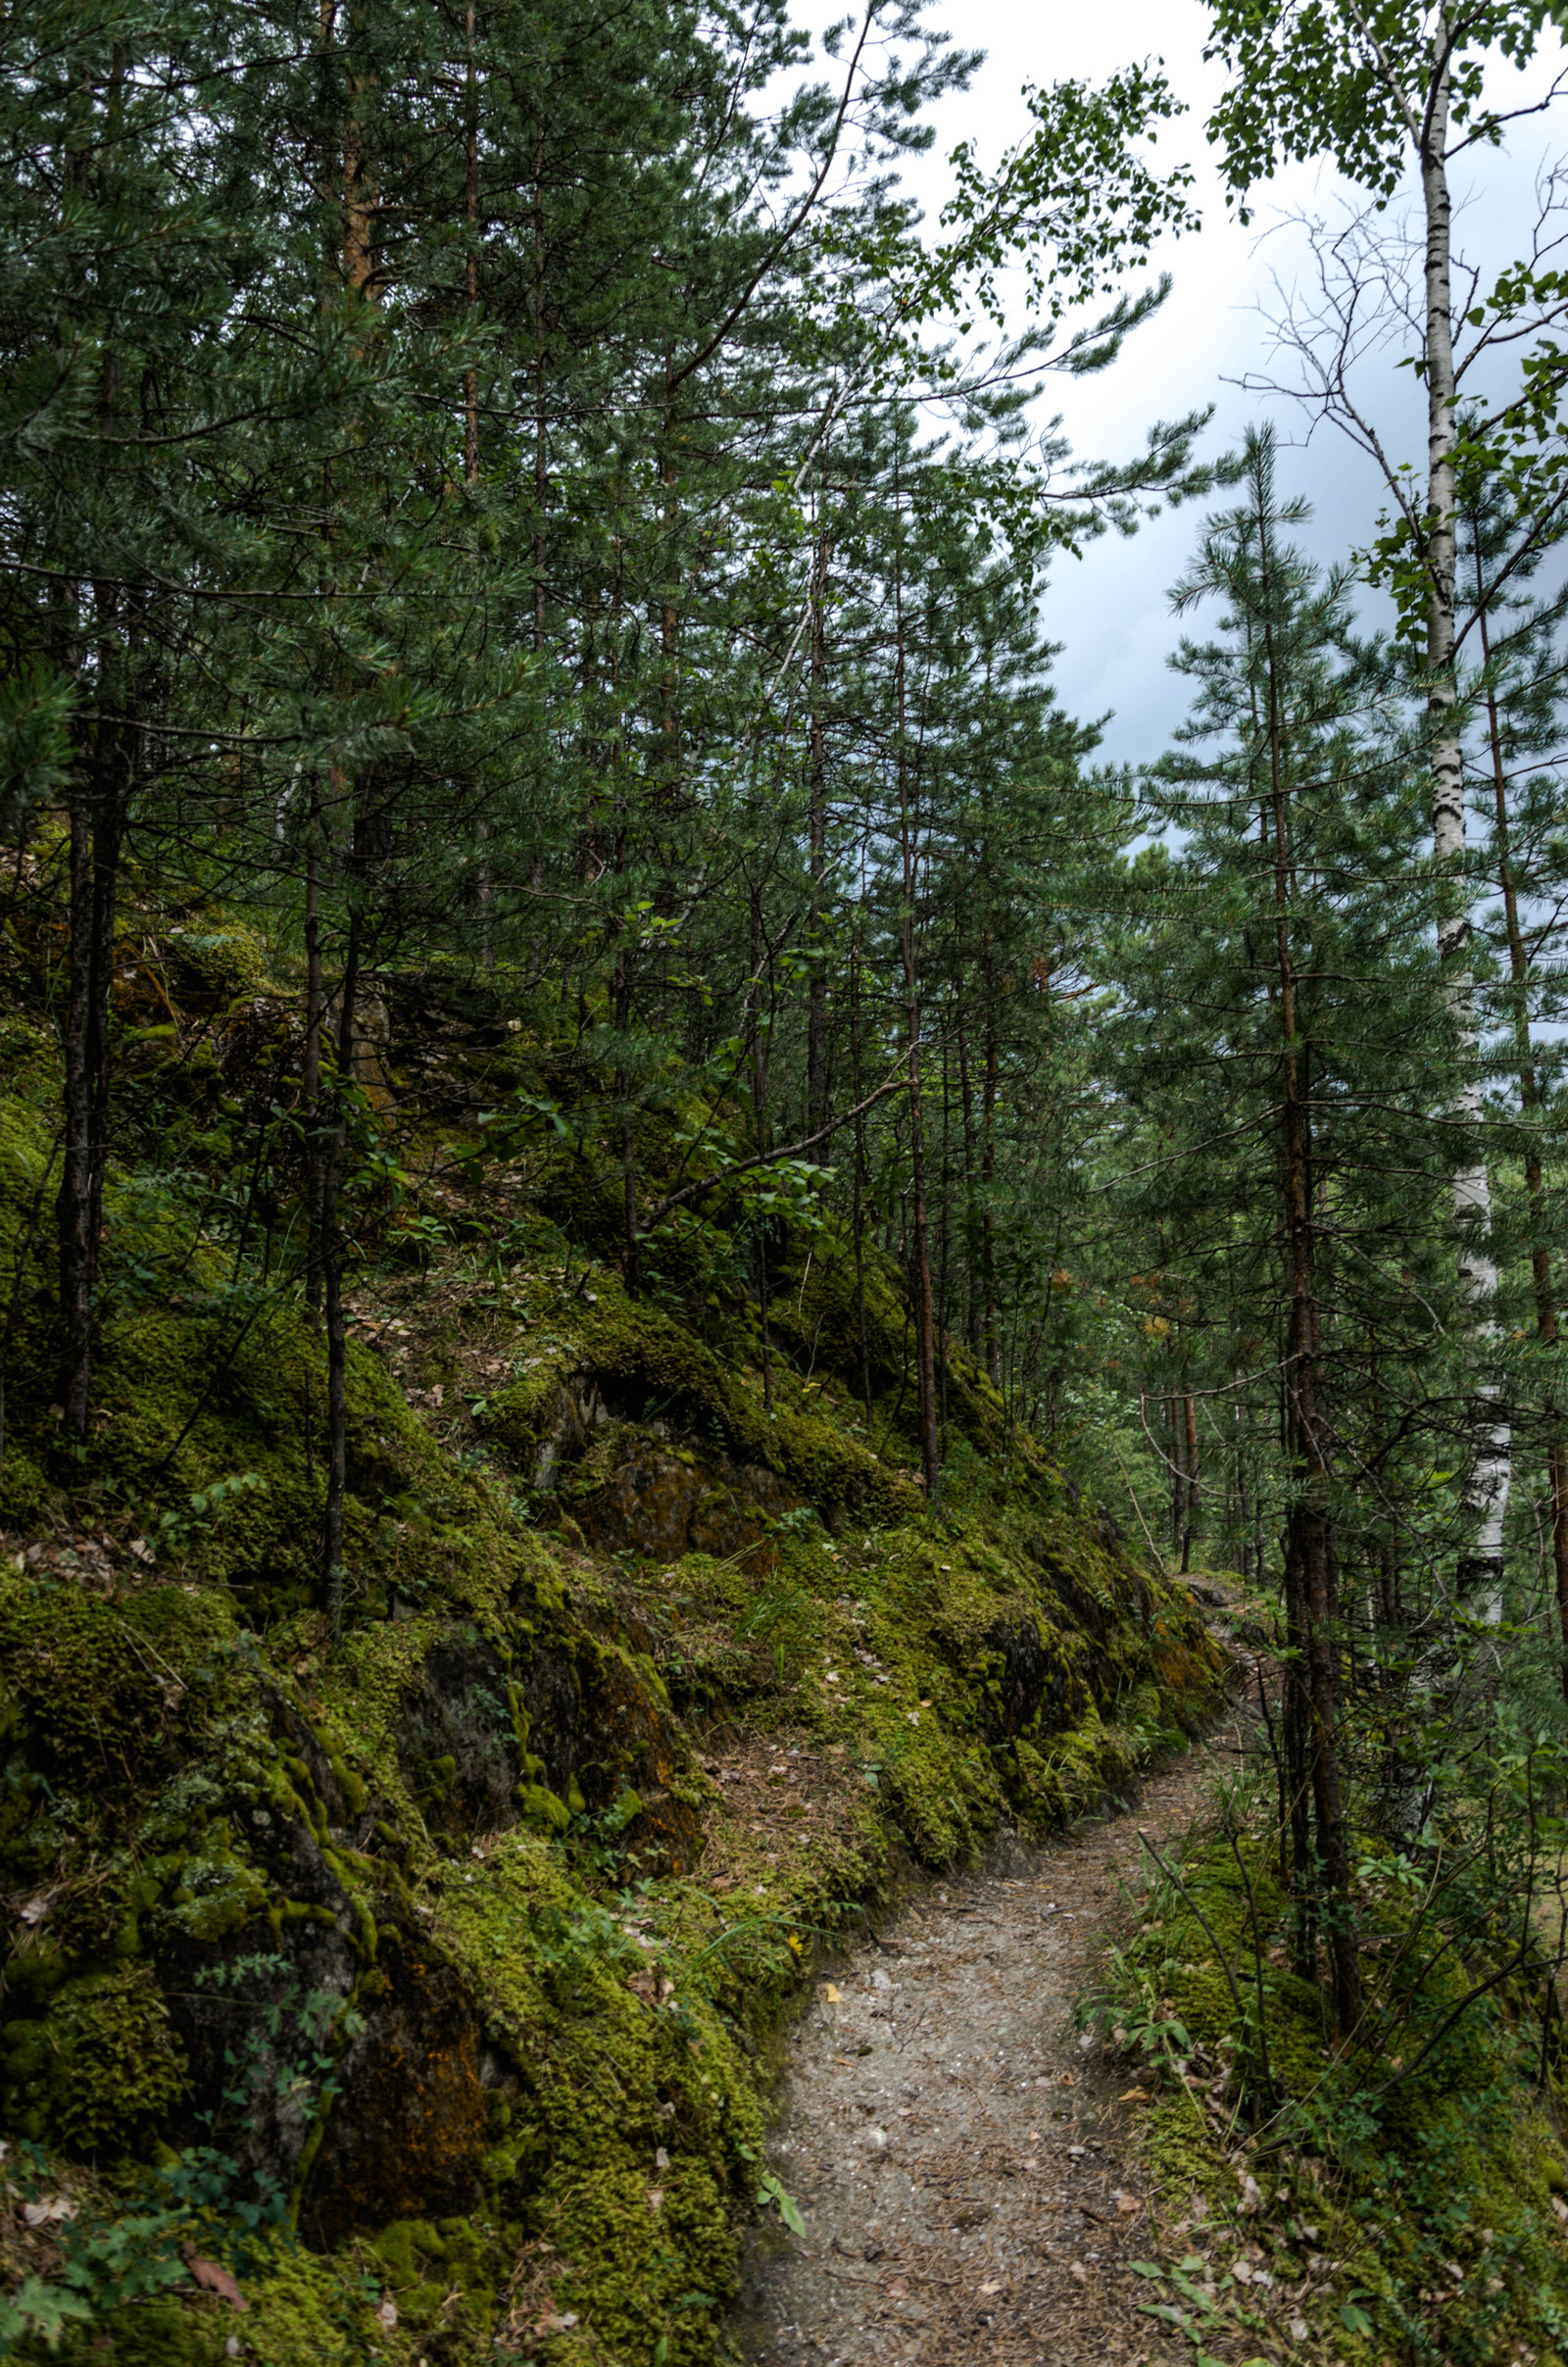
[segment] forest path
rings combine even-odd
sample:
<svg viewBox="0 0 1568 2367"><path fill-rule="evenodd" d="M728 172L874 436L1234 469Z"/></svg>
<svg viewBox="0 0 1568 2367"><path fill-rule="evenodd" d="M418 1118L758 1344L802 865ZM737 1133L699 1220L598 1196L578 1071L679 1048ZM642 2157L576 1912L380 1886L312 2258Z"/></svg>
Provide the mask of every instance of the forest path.
<svg viewBox="0 0 1568 2367"><path fill-rule="evenodd" d="M1136 2074L1080 2045L1071 2012L1110 1940L1128 1927L1143 1857L1140 1827L1162 1849L1181 1838L1252 1729L1244 1690L1226 1719L1166 1772L1148 1780L1133 1811L1086 1820L1042 1851L1013 1845L982 1871L942 1882L907 1903L879 1936L825 1974L792 2040L783 2116L768 2145L769 2165L802 2207L805 2240L762 2238L754 2250L733 2332L755 2367L1090 2367L1190 2359L1189 2349L1137 2308L1154 2295L1127 2264L1157 2249L1138 2162Z"/></svg>

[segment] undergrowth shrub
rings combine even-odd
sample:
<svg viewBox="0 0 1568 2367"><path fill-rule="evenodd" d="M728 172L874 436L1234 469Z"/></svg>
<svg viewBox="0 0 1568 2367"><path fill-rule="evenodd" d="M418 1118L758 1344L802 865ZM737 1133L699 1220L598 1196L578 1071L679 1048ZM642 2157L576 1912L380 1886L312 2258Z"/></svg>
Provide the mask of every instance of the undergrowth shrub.
<svg viewBox="0 0 1568 2367"><path fill-rule="evenodd" d="M1212 2260L1193 2251L1177 2264L1146 2263L1152 2312L1203 2350L1222 2334L1289 2343L1288 2355L1470 2367L1557 2357L1568 2331L1568 2172L1560 2137L1563 1797L1562 1753L1548 1739L1509 1733L1499 1720L1482 1781L1446 1800L1443 1824L1400 1851L1363 1835L1355 1899L1366 2006L1354 2031L1335 2034L1322 1921L1284 1873L1273 1789L1261 1754L1231 1784L1174 1860L1151 1849L1144 1916L1081 2005L1082 2018L1155 2086L1150 2154L1179 2234L1219 2255L1221 2233L1242 2248L1242 2276L1215 2277Z"/></svg>

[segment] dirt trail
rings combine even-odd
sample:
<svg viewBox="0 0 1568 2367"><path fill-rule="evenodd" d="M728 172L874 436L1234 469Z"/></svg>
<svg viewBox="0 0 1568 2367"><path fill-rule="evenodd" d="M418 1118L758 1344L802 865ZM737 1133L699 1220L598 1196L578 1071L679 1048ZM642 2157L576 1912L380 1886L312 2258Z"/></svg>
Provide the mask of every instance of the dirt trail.
<svg viewBox="0 0 1568 2367"><path fill-rule="evenodd" d="M934 1886L823 1980L793 2039L783 2116L769 2145L770 2163L805 2214L806 2239L757 2246L735 2329L745 2358L764 2367L951 2367L981 2360L1004 2367L1084 2367L1191 2357L1137 2309L1151 2290L1127 2265L1156 2246L1137 2161L1135 2075L1081 2045L1070 2015L1106 1944L1130 1919L1124 1885L1140 1873L1140 1826L1161 1847L1184 1834L1221 1766L1233 1766L1243 1731L1228 1723L1145 1789L1133 1813L1086 1821L1050 1849L1004 1852L986 1871Z"/></svg>

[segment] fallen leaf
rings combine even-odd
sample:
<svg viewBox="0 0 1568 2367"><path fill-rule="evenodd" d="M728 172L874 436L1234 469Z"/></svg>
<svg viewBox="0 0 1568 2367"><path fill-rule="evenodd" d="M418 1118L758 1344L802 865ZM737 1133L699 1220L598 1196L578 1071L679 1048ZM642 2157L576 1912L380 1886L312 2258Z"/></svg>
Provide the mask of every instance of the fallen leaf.
<svg viewBox="0 0 1568 2367"><path fill-rule="evenodd" d="M382 2300L376 2312L378 2322L387 2332L394 2331L399 2321L397 2308L394 2300L389 2296Z"/></svg>
<svg viewBox="0 0 1568 2367"><path fill-rule="evenodd" d="M233 2277L219 2264L198 2254L190 2243L180 2245L181 2255L194 2282L225 2300L235 2309L246 2310L248 2304Z"/></svg>
<svg viewBox="0 0 1568 2367"><path fill-rule="evenodd" d="M536 2323L535 2332L539 2334L548 2334L568 2331L578 2323L577 2314L573 2312L557 2312L553 2310L544 2314Z"/></svg>
<svg viewBox="0 0 1568 2367"><path fill-rule="evenodd" d="M1070 2265L1069 2273L1076 2282L1082 2285L1087 2285L1089 2278L1089 2271L1083 2262L1075 2260Z"/></svg>
<svg viewBox="0 0 1568 2367"><path fill-rule="evenodd" d="M833 1983L829 1982L823 1985L822 1995L827 2001L836 2003L842 2001L842 1993Z"/></svg>
<svg viewBox="0 0 1568 2367"><path fill-rule="evenodd" d="M651 2210L657 2212L662 2206L663 2199L663 2191L659 2188L650 2188L647 2193L648 2205Z"/></svg>
<svg viewBox="0 0 1568 2367"><path fill-rule="evenodd" d="M1002 2290L1002 2283L998 2280L989 2280L981 2284L979 2291L980 2294L984 2296L994 2295Z"/></svg>
<svg viewBox="0 0 1568 2367"><path fill-rule="evenodd" d="M1137 2215L1142 2208L1141 2200L1137 2197L1127 2194L1122 2194L1117 2197L1116 2206L1119 2214L1131 2216Z"/></svg>
<svg viewBox="0 0 1568 2367"><path fill-rule="evenodd" d="M669 2166L669 2156L667 2151L662 2145L656 2148L654 2159L656 2169L664 2170Z"/></svg>
<svg viewBox="0 0 1568 2367"><path fill-rule="evenodd" d="M1117 2097L1117 2102L1125 2102L1151 2100L1150 2093L1136 2086Z"/></svg>
<svg viewBox="0 0 1568 2367"><path fill-rule="evenodd" d="M74 2219L77 2214L77 2204L71 2198L61 2194L24 2204L23 2214L24 2222L28 2227L34 2229Z"/></svg>
<svg viewBox="0 0 1568 2367"><path fill-rule="evenodd" d="M1242 2210L1250 2216L1262 2209L1263 2197L1256 2180L1250 2172L1242 2177Z"/></svg>
<svg viewBox="0 0 1568 2367"><path fill-rule="evenodd" d="M892 2280L885 2289L890 2297L901 2298L907 2295L909 2289L907 2280L901 2277Z"/></svg>

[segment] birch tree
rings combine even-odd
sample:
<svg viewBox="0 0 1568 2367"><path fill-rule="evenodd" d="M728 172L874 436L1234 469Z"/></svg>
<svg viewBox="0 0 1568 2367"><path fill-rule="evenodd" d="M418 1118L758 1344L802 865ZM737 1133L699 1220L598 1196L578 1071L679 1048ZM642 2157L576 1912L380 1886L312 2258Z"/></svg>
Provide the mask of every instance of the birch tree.
<svg viewBox="0 0 1568 2367"><path fill-rule="evenodd" d="M1522 333L1518 308L1505 300L1477 308L1472 284L1456 299L1451 173L1462 154L1499 144L1508 123L1547 107L1559 88L1508 110L1491 101L1496 54L1523 68L1559 13L1544 0L1443 0L1421 7L1399 0L1219 0L1206 57L1223 59L1234 78L1208 125L1229 190L1247 221L1249 194L1283 162L1329 157L1383 209L1408 173L1418 180L1422 246L1416 358L1427 400L1427 452L1424 477L1413 480L1359 408L1347 379L1364 287L1340 321L1342 333L1316 390L1322 409L1351 428L1380 464L1402 529L1396 534L1406 595L1422 609L1434 858L1451 885L1437 927L1447 1000L1463 1075L1451 1114L1470 1134L1472 1148L1453 1169L1453 1208L1461 1284L1478 1349L1468 1498L1475 1536L1458 1568L1459 1595L1494 1623L1500 1619L1503 1538L1511 1472L1511 1430L1495 1366L1500 1346L1488 1168L1480 1132L1482 1101L1471 915L1464 885L1466 827L1456 556L1458 407L1462 370L1500 336L1505 315L1510 342ZM1553 320L1558 294L1528 270L1526 275ZM1479 332L1461 356L1455 334L1466 321Z"/></svg>

